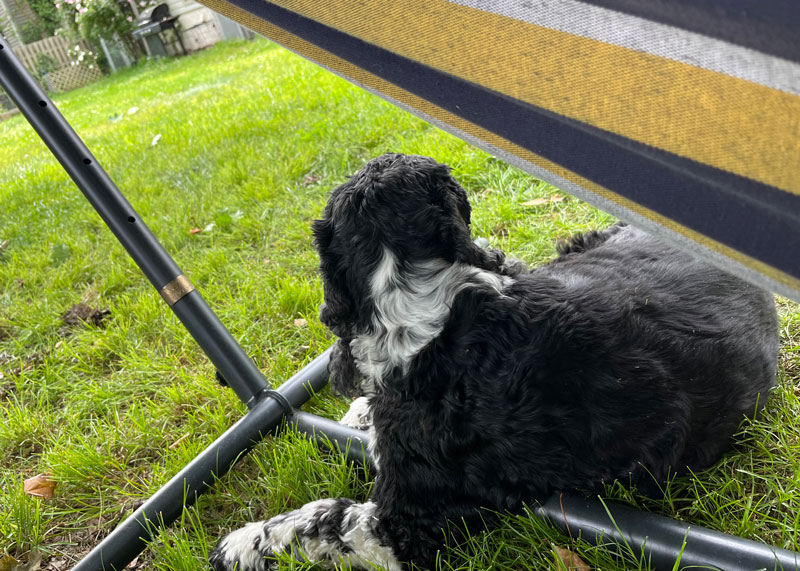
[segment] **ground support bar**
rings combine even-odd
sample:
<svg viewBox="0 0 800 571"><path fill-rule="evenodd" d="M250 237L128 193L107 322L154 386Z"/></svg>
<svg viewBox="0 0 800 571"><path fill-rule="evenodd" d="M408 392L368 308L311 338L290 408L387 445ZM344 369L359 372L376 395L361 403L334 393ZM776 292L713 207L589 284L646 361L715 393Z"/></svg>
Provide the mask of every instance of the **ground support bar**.
<svg viewBox="0 0 800 571"><path fill-rule="evenodd" d="M98 213L240 398L251 410L165 485L74 567L73 571L120 571L151 542L160 527L169 525L241 456L261 439L278 428L284 421L320 442L333 445L354 460L368 460L367 434L295 409L326 384L329 351L324 353L274 391L265 378L179 269L56 108L0 37L0 83ZM650 558L652 569L671 569L680 555L682 568L692 565L727 571L782 570L800 569L800 554L675 521L596 500L562 496L553 496L535 511L571 535L593 543L614 544Z"/></svg>
<svg viewBox="0 0 800 571"><path fill-rule="evenodd" d="M534 510L536 514L549 520L573 539L579 538L595 545L605 545L649 563L652 570L705 569L713 571L787 571L800 569L800 553L769 546L764 544L678 521L674 519L625 507L596 498L588 498L567 494L555 494Z"/></svg>
<svg viewBox="0 0 800 571"><path fill-rule="evenodd" d="M206 491L216 479L224 475L234 463L267 435L283 424L285 411L281 402L275 398L263 397L236 423L176 475L114 530L74 567L73 571L121 570L148 546L161 527L168 525L179 518L184 507L192 505L198 496ZM363 460L366 448L363 432L348 428L332 421L296 410L288 420L288 425L294 425L303 432L348 454L350 458ZM327 383L327 366L329 351L326 351L278 388L277 392L296 408Z"/></svg>

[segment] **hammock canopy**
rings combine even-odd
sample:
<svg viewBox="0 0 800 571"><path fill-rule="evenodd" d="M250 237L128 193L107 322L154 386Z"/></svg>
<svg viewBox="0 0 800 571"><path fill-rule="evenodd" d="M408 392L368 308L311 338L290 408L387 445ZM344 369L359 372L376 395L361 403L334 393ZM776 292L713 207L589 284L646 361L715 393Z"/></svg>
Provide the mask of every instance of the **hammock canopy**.
<svg viewBox="0 0 800 571"><path fill-rule="evenodd" d="M795 0L588 0L274 0L201 0L204 4L322 66L576 196L702 256L759 285L800 301L800 3Z"/></svg>

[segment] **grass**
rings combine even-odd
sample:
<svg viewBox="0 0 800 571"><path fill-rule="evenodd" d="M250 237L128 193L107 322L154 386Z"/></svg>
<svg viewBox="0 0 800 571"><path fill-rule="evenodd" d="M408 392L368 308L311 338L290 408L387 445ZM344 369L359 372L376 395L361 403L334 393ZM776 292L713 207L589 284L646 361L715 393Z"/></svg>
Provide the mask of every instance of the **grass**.
<svg viewBox="0 0 800 571"><path fill-rule="evenodd" d="M227 44L181 59L150 62L54 100L58 106L181 267L269 379L279 383L327 347L332 339L316 316L322 294L308 225L321 211L328 192L371 157L389 150L429 155L450 165L469 193L475 211L473 233L533 264L551 259L555 239L611 222L611 218L572 198L538 207L523 203L562 193L262 40ZM0 259L0 561L41 562L41 569L60 570L73 563L187 462L241 416L245 409L232 393L216 384L212 367L22 118L0 122L0 244L7 240ZM798 305L779 299L783 336L780 385L762 419L742 426L742 449L701 474L671 482L663 500L646 499L617 484L606 495L633 506L795 550L800 526L800 312ZM266 517L324 496L368 497L371 481L362 471L290 434L262 442L137 560L139 569L205 569L207 551L221 534L248 520ZM619 554L565 536L531 514L504 517L500 527L448 548L441 556L441 569L561 569L554 547L569 547L596 570L648 567L640 553ZM65 326L62 315L77 302L111 312L99 326ZM46 472L58 483L54 499L36 499L23 493L22 480ZM309 409L336 419L347 404L324 393L315 398Z"/></svg>

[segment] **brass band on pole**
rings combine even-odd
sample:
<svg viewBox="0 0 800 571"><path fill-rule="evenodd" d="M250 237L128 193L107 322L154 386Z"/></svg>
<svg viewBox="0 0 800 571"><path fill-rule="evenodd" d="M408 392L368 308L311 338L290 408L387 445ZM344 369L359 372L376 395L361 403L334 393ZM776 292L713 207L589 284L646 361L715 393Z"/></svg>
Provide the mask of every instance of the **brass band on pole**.
<svg viewBox="0 0 800 571"><path fill-rule="evenodd" d="M167 284L161 289L160 293L162 297L167 303L168 305L172 306L187 294L195 290L195 288L188 278L185 275L181 274Z"/></svg>

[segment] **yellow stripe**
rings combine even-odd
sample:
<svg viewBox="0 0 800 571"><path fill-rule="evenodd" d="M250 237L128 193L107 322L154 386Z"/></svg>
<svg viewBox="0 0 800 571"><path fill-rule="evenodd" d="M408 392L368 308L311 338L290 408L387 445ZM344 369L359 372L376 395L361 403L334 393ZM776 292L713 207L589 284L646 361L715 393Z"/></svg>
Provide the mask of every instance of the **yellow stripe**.
<svg viewBox="0 0 800 571"><path fill-rule="evenodd" d="M633 202L568 170L471 123L368 72L306 41L223 0L202 0L203 4L228 17L272 39L287 48L317 63L332 69L348 78L413 108L440 121L565 179L619 206L644 217L661 226L686 237L710 250L732 259L799 293L800 289L800 280L685 227L655 212Z"/></svg>
<svg viewBox="0 0 800 571"><path fill-rule="evenodd" d="M421 63L532 104L664 150L787 190L800 194L800 97L733 77L652 55L438 0L324 0L272 0L278 5Z"/></svg>

